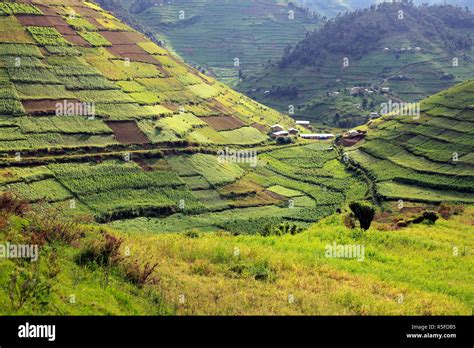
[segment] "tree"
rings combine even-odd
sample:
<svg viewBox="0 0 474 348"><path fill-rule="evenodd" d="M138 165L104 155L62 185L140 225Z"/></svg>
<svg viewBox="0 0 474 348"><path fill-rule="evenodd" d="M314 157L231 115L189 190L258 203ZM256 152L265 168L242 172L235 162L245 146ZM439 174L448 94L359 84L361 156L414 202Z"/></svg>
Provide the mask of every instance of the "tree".
<svg viewBox="0 0 474 348"><path fill-rule="evenodd" d="M364 230L368 230L374 217L375 213L375 209L370 205L364 202L352 202L349 206L351 210L360 223L360 227L364 229Z"/></svg>

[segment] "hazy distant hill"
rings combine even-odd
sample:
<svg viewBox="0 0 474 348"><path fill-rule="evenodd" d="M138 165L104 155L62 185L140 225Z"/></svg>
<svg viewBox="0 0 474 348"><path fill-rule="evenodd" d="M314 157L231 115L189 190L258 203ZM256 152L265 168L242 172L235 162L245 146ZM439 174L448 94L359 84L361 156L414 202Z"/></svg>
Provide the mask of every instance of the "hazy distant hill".
<svg viewBox="0 0 474 348"><path fill-rule="evenodd" d="M330 17L336 16L338 13L352 10L365 8L375 4L386 2L394 2L391 0L296 0L301 5L325 16ZM474 8L474 2L470 0L413 0L413 3L417 5L426 4L444 4L460 6L467 6L472 9Z"/></svg>
<svg viewBox="0 0 474 348"><path fill-rule="evenodd" d="M197 67L210 71L222 81L233 83L241 76L250 74L259 69L270 59L279 59L285 47L304 38L306 32L315 29L320 22L318 18L288 1L262 0L241 0L237 1L225 0L200 0L194 1L184 0L162 1L164 0L151 1L137 0L133 2L121 0L122 4L136 21L145 26L159 39L165 41L167 46L177 52L188 62ZM105 4L107 0L101 0Z"/></svg>

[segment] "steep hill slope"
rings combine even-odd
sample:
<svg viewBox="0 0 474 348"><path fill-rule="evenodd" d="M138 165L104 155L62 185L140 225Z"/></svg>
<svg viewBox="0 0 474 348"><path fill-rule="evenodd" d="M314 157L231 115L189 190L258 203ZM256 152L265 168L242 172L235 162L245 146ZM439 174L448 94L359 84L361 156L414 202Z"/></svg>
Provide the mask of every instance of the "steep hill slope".
<svg viewBox="0 0 474 348"><path fill-rule="evenodd" d="M279 65L269 65L262 74L244 81L239 88L247 94L287 113L290 104L296 107L295 115L319 122L333 123L342 127L349 127L367 120L370 112L380 112L380 105L388 96L380 89L388 88L392 98L414 102L473 76L474 72L472 40L469 36L474 32L474 14L463 9L450 6L428 6L416 7L412 5L385 3L379 6L350 13L330 21L320 30L309 35L284 56ZM351 91L351 87L363 87L357 89Z"/></svg>
<svg viewBox="0 0 474 348"><path fill-rule="evenodd" d="M185 0L163 1L145 1L137 0L130 7L130 11L138 21L148 27L158 39L163 40L188 62L211 72L222 81L233 84L243 75L252 74L270 60L277 61L281 56L286 46L291 45L304 38L306 32L313 30L320 21L317 18L286 0L242 0L238 1L224 0L207 0L191 1ZM237 65L235 58L239 60Z"/></svg>
<svg viewBox="0 0 474 348"><path fill-rule="evenodd" d="M351 162L365 171L375 184L375 190L381 200L406 200L424 202L438 202L461 201L468 203L474 203L474 81L468 81L424 100L421 104L421 115L417 117L409 116L398 113L387 116L370 124L368 128L368 138L346 154Z"/></svg>
<svg viewBox="0 0 474 348"><path fill-rule="evenodd" d="M162 231L184 231L196 228L236 230L252 233L263 226L288 221L303 226L335 211L348 200L364 198L367 190L363 182L346 171L329 143L311 144L297 140L298 149L282 149L268 135L271 125L278 123L285 129L295 125L290 118L255 102L185 64L166 50L150 41L96 5L86 1L34 1L26 3L0 3L1 120L0 149L4 155L1 160L0 191L13 191L26 199L35 207L50 206L68 215L104 222L144 216L162 218L150 223L160 225Z"/></svg>
<svg viewBox="0 0 474 348"><path fill-rule="evenodd" d="M0 145L0 149L22 151L34 149L92 146L106 147L130 142L151 143L190 141L197 143L262 143L268 137L258 129L277 122L290 123L284 117L232 91L223 85L190 68L163 49L121 23L109 14L86 2L72 1L63 6L54 1L45 2L59 5L45 7L41 1L35 6L16 3L11 4L14 15L10 15L9 8L4 8L1 13L2 47L0 54L2 65L0 72L4 99L2 108L4 136ZM225 116L239 126L233 127L221 127L218 131L205 117ZM127 137L128 132L143 135L131 141ZM57 103L70 105L71 110L59 110ZM89 106L91 110L76 110L81 106ZM162 116L171 116L165 121L157 120ZM53 123L49 115L56 115ZM18 118L7 117L13 114Z"/></svg>

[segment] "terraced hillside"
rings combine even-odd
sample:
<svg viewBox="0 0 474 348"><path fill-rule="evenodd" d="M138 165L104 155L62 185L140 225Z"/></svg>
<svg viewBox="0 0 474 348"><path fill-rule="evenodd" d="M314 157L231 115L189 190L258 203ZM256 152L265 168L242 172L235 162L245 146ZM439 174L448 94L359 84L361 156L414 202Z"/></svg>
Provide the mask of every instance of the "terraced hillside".
<svg viewBox="0 0 474 348"><path fill-rule="evenodd" d="M324 123L346 128L365 123L372 112L381 113L380 104L390 99L414 102L473 77L474 65L474 53L470 36L474 31L474 15L464 9L451 6L424 6L418 7L408 4L383 3L379 6L346 14L327 22L322 29L311 34L286 53L279 64L270 64L260 73L243 81L237 88L253 98L288 114L290 104L294 106L294 116L318 123Z"/></svg>
<svg viewBox="0 0 474 348"><path fill-rule="evenodd" d="M278 61L287 45L293 45L304 37L307 31L314 29L319 22L318 18L285 0L203 0L145 1L137 0L130 7L131 14L154 32L154 36L164 41L184 58L188 62L212 72L219 80L232 84L246 75L252 75L270 60Z"/></svg>
<svg viewBox="0 0 474 348"><path fill-rule="evenodd" d="M372 5L384 2L390 2L392 1L378 0L297 0L300 5L318 13L322 13L326 16L330 17L335 16L339 13L359 9L370 7ZM448 4L458 6L474 8L474 4L469 0L413 0L413 3L417 5L426 4Z"/></svg>
<svg viewBox="0 0 474 348"><path fill-rule="evenodd" d="M426 99L421 104L421 117L392 115L376 121L368 126L369 135L366 140L348 152L348 156L355 165L361 167L374 182L378 197L382 200L403 200L434 203L459 201L457 202L474 203L474 111L474 81L469 81Z"/></svg>
<svg viewBox="0 0 474 348"><path fill-rule="evenodd" d="M0 222L0 243L20 243L38 248L37 263L20 258L0 257L0 311L2 315L179 315L209 314L234 315L273 314L334 315L472 315L473 207L453 203L472 203L472 81L426 100L422 108L424 113L419 120L390 117L371 123L367 139L345 154L337 142L304 140L297 137L270 138L269 129L299 127L289 118L240 94L183 63L170 52L136 32L92 2L76 0L35 0L18 2L0 1ZM367 200L381 203L369 232L362 229L348 211L348 204L356 202L374 212ZM442 211L435 203L450 202L441 221L416 224L411 212ZM327 248L335 244L358 245L363 252L348 258L327 254ZM404 209L392 209L399 199L404 200ZM444 270L433 277L433 269Z"/></svg>
<svg viewBox="0 0 474 348"><path fill-rule="evenodd" d="M311 144L298 139L291 150L277 144L268 135L271 125L278 123L286 129L295 125L290 118L255 102L185 64L169 52L130 28L96 5L86 1L33 0L15 3L1 2L0 35L1 88L0 111L1 191L13 191L39 209L48 205L65 215L99 222L122 221L124 225L138 223L145 217L156 220L148 221L149 228L159 231L185 231L193 228L239 230L245 221L245 232L252 233L269 224L289 222L302 226L333 213L347 201L364 198L367 190L364 183L346 171L329 143Z"/></svg>

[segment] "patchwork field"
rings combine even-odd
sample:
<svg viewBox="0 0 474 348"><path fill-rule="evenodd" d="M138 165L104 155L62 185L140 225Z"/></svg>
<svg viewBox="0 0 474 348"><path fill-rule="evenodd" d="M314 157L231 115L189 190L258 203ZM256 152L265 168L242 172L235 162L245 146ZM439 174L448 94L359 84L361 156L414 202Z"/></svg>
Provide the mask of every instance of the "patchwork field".
<svg viewBox="0 0 474 348"><path fill-rule="evenodd" d="M25 0L20 7L0 0L0 34L12 29L16 35L0 36L0 239L41 245L41 261L36 265L0 257L0 309L0 314L105 314L157 315L178 314L386 314L391 315L472 314L472 262L473 144L473 81L463 84L423 101L421 118L413 119L390 115L366 125L367 137L351 148L342 148L339 134L334 141L305 140L297 136L274 139L269 135L274 124L308 133L290 118L251 99L191 67L170 52L124 24L92 2L76 0ZM325 245L338 242L366 246L365 261L324 256ZM48 291L20 300L8 290L16 281L12 273L36 279L28 284ZM372 228L365 230L356 209L365 209L373 218ZM79 295L74 309L67 301L73 288ZM248 13L259 17L266 16L251 6ZM433 277L433 269L442 270L439 277Z"/></svg>
<svg viewBox="0 0 474 348"><path fill-rule="evenodd" d="M62 4L52 1L30 1L20 6L2 2L3 10L0 14L0 30L7 33L7 28L15 28L15 37L1 35L0 66L1 85L0 117L20 116L7 122L20 126L14 136L1 138L0 149L7 151L17 150L42 151L47 149L82 148L86 146L100 147L107 152L107 147L119 144L167 144L171 142L217 144L259 144L269 141L266 133L247 126L263 118L269 124L278 122L291 126L291 120L278 113L242 96L186 65L172 54L119 21L109 13L86 1L72 1ZM36 131L26 116L58 116L58 104L65 106L64 114L78 125L79 117L91 122L91 131L84 130L86 124L77 127L42 126ZM93 137L85 138L84 133L97 134L96 126L102 129L104 122L111 126L113 133L105 131L101 133L102 138ZM238 106L233 102L236 98L240 101Z"/></svg>

